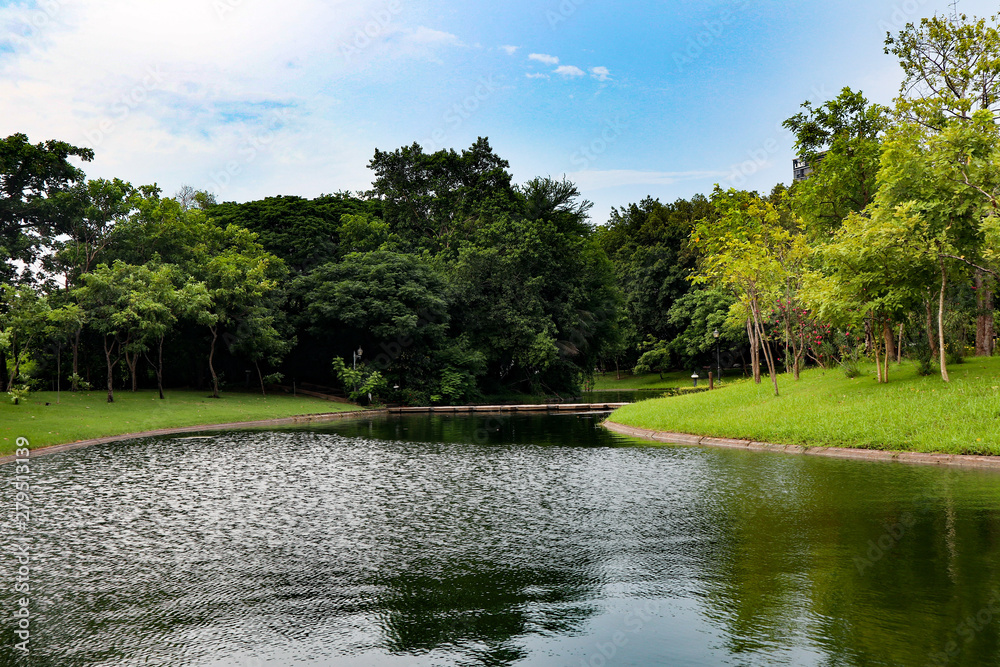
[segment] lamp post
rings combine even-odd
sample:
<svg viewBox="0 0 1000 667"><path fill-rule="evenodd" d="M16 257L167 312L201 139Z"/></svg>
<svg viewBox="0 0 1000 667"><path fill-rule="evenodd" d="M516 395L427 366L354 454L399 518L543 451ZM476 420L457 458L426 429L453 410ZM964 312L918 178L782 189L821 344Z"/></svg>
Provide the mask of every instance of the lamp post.
<svg viewBox="0 0 1000 667"><path fill-rule="evenodd" d="M693 386L696 387L698 382L699 376L696 371L692 374L691 378L693 379Z"/></svg>
<svg viewBox="0 0 1000 667"><path fill-rule="evenodd" d="M721 360L720 353L719 338L720 334L718 329L716 329L712 332L716 342L717 354L717 363L718 377L721 381L722 374L721 369Z"/></svg>

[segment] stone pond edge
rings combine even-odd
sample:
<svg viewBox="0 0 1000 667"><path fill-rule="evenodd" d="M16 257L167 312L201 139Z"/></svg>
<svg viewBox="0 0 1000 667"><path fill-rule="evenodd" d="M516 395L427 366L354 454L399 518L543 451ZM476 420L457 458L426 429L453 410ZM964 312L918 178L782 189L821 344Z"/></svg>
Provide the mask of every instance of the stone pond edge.
<svg viewBox="0 0 1000 667"><path fill-rule="evenodd" d="M666 444L712 447L807 455L859 460L988 469L1000 471L1000 457L992 456L913 452L822 446L785 445L762 442L651 430L628 426L606 419L602 424L605 428L619 434Z"/></svg>

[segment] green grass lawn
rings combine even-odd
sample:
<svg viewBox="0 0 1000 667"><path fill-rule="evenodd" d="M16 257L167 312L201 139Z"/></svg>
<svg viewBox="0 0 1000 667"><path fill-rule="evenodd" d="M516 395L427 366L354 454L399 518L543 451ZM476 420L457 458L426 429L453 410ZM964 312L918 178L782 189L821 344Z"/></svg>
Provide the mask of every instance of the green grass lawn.
<svg viewBox="0 0 1000 667"><path fill-rule="evenodd" d="M16 437L28 438L32 448L121 434L165 428L257 420L359 409L355 406L313 398L245 393L224 393L220 399L207 398L208 391L169 390L164 400L159 400L155 391L130 392L117 390L114 403L106 403L106 391L62 392L60 404L56 404L56 392L35 392L19 405L12 405L5 394L0 394L4 400L0 405L0 455L12 453Z"/></svg>
<svg viewBox="0 0 1000 667"><path fill-rule="evenodd" d="M873 378L874 369L858 378L848 380L839 369L805 371L797 383L790 375L779 376L780 397L776 398L766 374L760 386L742 379L719 391L642 402L626 406L613 413L610 420L639 428L771 442L776 444L827 445L909 451L1000 455L1000 357L969 359L966 363L949 367L951 384L942 383L939 374L920 378L911 364L890 365L890 384L880 385Z"/></svg>
<svg viewBox="0 0 1000 667"><path fill-rule="evenodd" d="M675 387L693 387L692 371L684 371L664 373L662 380L657 373L634 375L623 371L619 381L614 370L603 374L596 374L594 391L601 391L661 389ZM708 386L708 371L699 370L699 386ZM742 377L739 369L725 372L733 378Z"/></svg>

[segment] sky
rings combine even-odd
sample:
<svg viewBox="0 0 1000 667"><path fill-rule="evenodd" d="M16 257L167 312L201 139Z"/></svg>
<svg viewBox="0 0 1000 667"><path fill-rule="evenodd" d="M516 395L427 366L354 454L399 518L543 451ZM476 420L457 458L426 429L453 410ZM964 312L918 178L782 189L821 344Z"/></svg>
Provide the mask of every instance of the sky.
<svg viewBox="0 0 1000 667"><path fill-rule="evenodd" d="M281 0L0 0L0 137L22 132L33 142L55 139L95 149L96 160L83 166L89 177L118 177L136 184L157 183L168 196L184 185L213 192L220 201L246 201L280 195L312 196L370 188L373 152L419 143L426 151L467 148L479 137L487 137L496 153L508 161L516 183L540 176L571 179L593 204L592 222L604 224L611 210L652 196L666 202L711 192L714 185L769 191L778 182L790 183L794 139L780 124L807 100L821 105L847 85L886 105L897 93L902 73L893 56L883 54L884 35L924 16L952 13L952 0L702 1L512 0L500 4L447 0ZM957 9L973 17L997 12L996 1L960 0Z"/></svg>

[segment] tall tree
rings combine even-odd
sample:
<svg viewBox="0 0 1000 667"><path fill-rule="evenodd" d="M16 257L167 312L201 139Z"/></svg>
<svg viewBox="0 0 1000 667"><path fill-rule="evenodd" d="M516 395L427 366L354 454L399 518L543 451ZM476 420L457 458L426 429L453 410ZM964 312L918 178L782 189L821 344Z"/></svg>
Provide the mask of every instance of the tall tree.
<svg viewBox="0 0 1000 667"><path fill-rule="evenodd" d="M0 140L0 262L0 280L8 282L15 278L18 272L14 262L19 261L30 267L38 258L43 245L51 240L63 221L63 212L54 195L64 191L70 184L83 180L83 172L69 161L72 156L88 162L93 159L93 150L73 146L65 142L51 140L32 145L26 135L18 133Z"/></svg>
<svg viewBox="0 0 1000 667"><path fill-rule="evenodd" d="M127 182L116 178L111 180L101 179L87 180L58 195L58 200L66 213L62 231L70 237L59 245L59 251L55 258L55 268L65 273L67 285L75 284L80 274L89 272L112 241L115 226L138 212L140 203L144 197L155 197L158 193L156 186L144 186L137 188Z"/></svg>
<svg viewBox="0 0 1000 667"><path fill-rule="evenodd" d="M417 144L390 152L377 150L369 166L375 174L371 195L382 203L384 220L408 243L436 251L453 246L456 240L467 238L483 216L495 211L511 211L516 205L516 197L507 161L496 155L486 138L479 138L470 148L459 153L453 150L441 150L429 155Z"/></svg>
<svg viewBox="0 0 1000 667"><path fill-rule="evenodd" d="M765 314L783 297L791 265L788 256L800 254L805 239L782 226L780 207L755 193L731 189L724 191L717 186L711 199L719 214L718 221L706 220L699 222L693 233L694 241L702 252L699 269L693 282L711 284L729 289L737 299L730 313L734 319L745 323L751 346L751 358L756 382L760 383L760 366L759 353L763 352L774 391L778 395L775 355L767 341L768 335L765 325Z"/></svg>
<svg viewBox="0 0 1000 667"><path fill-rule="evenodd" d="M690 244L691 232L698 220L714 219L716 214L711 201L700 195L688 200L678 200L667 205L648 197L639 203L612 210L608 224L598 229L595 237L613 264L618 288L622 294L624 311L627 316L626 344L635 352L639 344L651 337L667 344L683 331L679 321L670 319L668 314L673 305L692 290L689 277L696 266L697 248Z"/></svg>
<svg viewBox="0 0 1000 667"><path fill-rule="evenodd" d="M972 268L978 287L977 354L992 353L994 307L991 284L986 275L996 275L996 268L985 266L990 254L989 244L984 243L997 212L996 190L998 177L996 166L997 122L1000 117L1000 35L996 24L998 19L971 19L963 15L955 19L935 16L907 26L895 36L887 35L885 51L898 57L905 76L895 107L903 123L894 131L893 144L884 154L894 162L880 179L886 189L885 204L894 207L911 200L929 217L931 226L936 229L940 275L938 321L942 378L947 379L944 351L944 295L949 271L945 263L959 261Z"/></svg>
<svg viewBox="0 0 1000 667"><path fill-rule="evenodd" d="M783 125L796 135L795 149L810 165L812 172L809 177L793 186L792 206L795 213L803 219L807 233L815 240L822 241L831 237L850 213L862 211L874 200L882 136L889 123L889 108L868 102L862 94L845 87L837 98L815 108L807 101L801 106L806 110L784 121Z"/></svg>
<svg viewBox="0 0 1000 667"><path fill-rule="evenodd" d="M0 284L0 349L8 350L13 359L13 368L10 372L9 387L22 380L21 368L34 350L34 346L39 340L44 338L45 329L51 309L45 297L29 285L17 286L7 284Z"/></svg>

